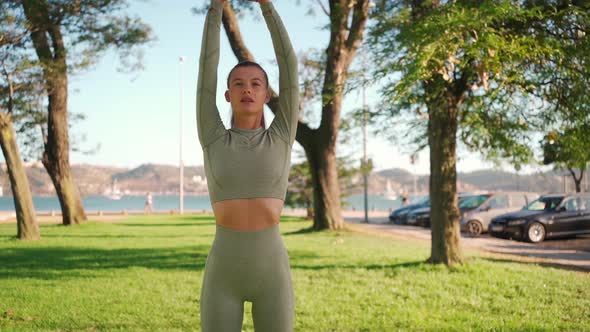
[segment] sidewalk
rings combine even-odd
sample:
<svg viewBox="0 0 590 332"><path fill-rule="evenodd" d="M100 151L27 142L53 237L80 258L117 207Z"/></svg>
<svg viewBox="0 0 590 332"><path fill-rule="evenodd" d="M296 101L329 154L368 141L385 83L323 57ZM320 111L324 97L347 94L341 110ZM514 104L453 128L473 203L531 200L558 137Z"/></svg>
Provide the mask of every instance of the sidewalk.
<svg viewBox="0 0 590 332"><path fill-rule="evenodd" d="M511 260L583 271L590 272L590 235L581 236L571 239L563 239L547 240L538 244L494 238L487 235L475 238L462 233L461 242L463 247L477 250L493 258ZM388 236L395 238L413 238L430 244L431 236L430 229L420 227L392 224L388 222L387 216L375 216L369 219L370 224L360 223L364 218L354 217L345 217L345 221L350 229L375 235Z"/></svg>

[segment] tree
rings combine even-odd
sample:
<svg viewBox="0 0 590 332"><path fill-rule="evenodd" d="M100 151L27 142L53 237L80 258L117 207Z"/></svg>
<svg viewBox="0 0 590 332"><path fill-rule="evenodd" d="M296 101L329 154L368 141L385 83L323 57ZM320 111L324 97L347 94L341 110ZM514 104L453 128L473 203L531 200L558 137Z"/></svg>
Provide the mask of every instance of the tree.
<svg viewBox="0 0 590 332"><path fill-rule="evenodd" d="M68 111L67 107L68 89L68 76L91 66L109 48L120 50L124 66L131 69L139 68L140 61L135 64L125 61L132 55L140 55L137 48L150 40L151 30L137 18L133 18L123 15L117 16L128 3L124 0L105 1L91 0L82 2L78 0L58 1L34 0L8 0L3 2L3 6L14 13L14 17L22 17L23 24L17 28L28 33L25 42L26 50L21 53L30 58L29 62L38 64L47 97L47 133L42 162L53 182L62 209L62 221L64 225L78 224L86 219L79 192L72 177L69 161L70 143L68 135Z"/></svg>
<svg viewBox="0 0 590 332"><path fill-rule="evenodd" d="M338 170L336 154L336 148L340 123L343 96L349 73L350 66L362 41L369 14L369 0L329 0L327 5L322 1L317 1L321 6L323 13L329 18L330 40L325 50L326 58L321 95L321 118L319 128L313 129L306 123L299 121L296 139L303 147L310 166L313 190L314 217L313 230L340 229L344 226L341 213L340 190L338 180ZM223 12L222 22L232 49L238 61L253 60L254 58L247 48L241 36L234 8L238 10L249 10L253 9L252 3L231 1L226 3ZM277 100L275 92L268 105L275 114L277 110Z"/></svg>
<svg viewBox="0 0 590 332"><path fill-rule="evenodd" d="M586 124L578 127L565 129L562 133L553 131L546 135L542 142L543 146L543 164L547 165L554 164L557 169L567 169L570 173L574 181L576 188L576 192L581 192L581 183L586 169L590 161L590 137L587 136L590 131L590 124ZM579 172L579 177L576 173L576 168Z"/></svg>
<svg viewBox="0 0 590 332"><path fill-rule="evenodd" d="M313 187L310 169L308 160L303 162L292 165L289 177L289 185L285 201L285 205L293 207L304 207L307 212L307 218L311 220L314 216L313 201ZM338 159L338 175L340 190L340 198L342 206L346 205L345 198L351 195L351 191L354 187L352 180L354 176L361 173L361 169L349 166L352 164L349 157L342 157Z"/></svg>
<svg viewBox="0 0 590 332"><path fill-rule="evenodd" d="M507 0L469 1L412 0L408 1L382 1L371 36L378 77L388 79L383 88L384 103L390 106L377 116L394 117L414 114L416 119L424 124L425 132L418 132L415 137L426 137L430 152L430 193L432 205L431 225L432 245L429 262L451 265L462 264L463 258L460 242L456 179L456 147L459 139L468 148L481 152L490 159L508 159L518 167L532 158L529 134L541 126L534 119L539 119L540 108L528 103L535 99L529 95L541 84L539 72L547 62L562 60L557 38L534 32L537 26L545 27L563 12L540 8L533 3Z"/></svg>
<svg viewBox="0 0 590 332"><path fill-rule="evenodd" d="M13 197L17 222L17 238L21 240L40 240L40 232L33 203L29 184L18 146L13 121L19 119L21 106L27 95L34 91L36 85L34 81L30 79L31 75L19 75L28 70L26 59L16 56L14 50L22 46L22 41L25 36L23 33L19 34L15 28L19 19L10 14L4 4L0 6L0 22L4 22L0 28L0 70L2 74L0 80L0 144L5 159ZM23 81L23 77L28 78Z"/></svg>
<svg viewBox="0 0 590 332"><path fill-rule="evenodd" d="M551 105L551 110L544 119L548 124L547 133L541 142L543 149L543 165L554 164L556 169L568 169L576 185L576 191L581 192L581 183L587 166L590 161L590 139L587 135L590 131L590 96L587 90L590 83L590 39L589 32L590 22L589 3L584 9L581 5L568 6L562 15L556 17L553 24L544 26L542 32L560 38L561 51L566 61L553 61L540 73L544 80L551 83L538 90L538 95L547 100ZM575 173L577 168L579 176Z"/></svg>

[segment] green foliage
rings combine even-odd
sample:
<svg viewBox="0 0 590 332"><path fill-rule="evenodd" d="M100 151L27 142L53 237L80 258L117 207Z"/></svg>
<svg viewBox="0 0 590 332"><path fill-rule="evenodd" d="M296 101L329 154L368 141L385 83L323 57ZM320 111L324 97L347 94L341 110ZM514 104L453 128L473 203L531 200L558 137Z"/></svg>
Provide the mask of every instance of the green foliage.
<svg viewBox="0 0 590 332"><path fill-rule="evenodd" d="M297 164L293 164L290 171L288 188L285 201L285 205L293 207L303 207L309 209L313 208L313 186L311 173L308 160ZM341 205L344 206L350 204L344 199L351 195L354 188L353 180L356 175L361 174L361 169L352 166L354 163L350 157L337 157L338 169L338 178L340 186L340 193ZM372 168L372 163L369 167L369 173Z"/></svg>
<svg viewBox="0 0 590 332"><path fill-rule="evenodd" d="M62 51L66 53L67 71L70 75L91 67L108 50L112 48L119 52L123 71L131 72L141 67L141 47L153 39L151 29L139 19L126 16L123 12L127 6L127 0L105 1L94 0L81 2L77 0L61 1L37 1L30 4L37 13L48 12L44 26L37 26L26 18L21 1L9 0L0 2L0 110L11 114L19 142L22 147L21 154L25 160L39 160L46 142L47 106L47 95L48 85L43 74L44 70L50 72L58 69L55 64L40 61L33 46L31 31L55 28L63 34L64 50L59 49L57 40L53 40L52 48L53 56ZM68 113L70 127L84 118L79 114ZM83 139L75 139L71 147L73 151L83 150L77 145ZM92 153L91 149L82 153Z"/></svg>
<svg viewBox="0 0 590 332"><path fill-rule="evenodd" d="M590 125L586 124L579 127L566 129L561 132L553 131L546 135L541 143L543 146L543 162L545 165L554 164L559 169L572 169L585 170L590 160L590 130Z"/></svg>
<svg viewBox="0 0 590 332"><path fill-rule="evenodd" d="M41 12L46 11L48 15L46 25L59 27L64 37L65 47L68 63L68 73L71 74L89 67L97 62L101 55L111 48L119 52L122 65L121 70L130 71L141 68L141 47L153 39L151 28L138 18L125 15L124 11L128 6L128 2L124 0L105 1L101 0L90 0L82 2L78 0L69 0L65 1L39 1L32 5L34 10ZM21 1L9 0L4 3L14 16L23 17ZM21 31L43 28L35 26L30 22L21 23L16 27ZM26 48L32 48L30 37L24 40Z"/></svg>
<svg viewBox="0 0 590 332"><path fill-rule="evenodd" d="M350 232L298 232L312 225L300 219L283 217L280 228L290 258L295 294L295 331L523 331L589 331L588 309L590 305L589 274L477 256L460 268L449 269L424 263L429 251L428 244L418 241L369 236ZM0 225L0 331L199 331L199 298L205 263L215 232L214 218L210 216L160 216L140 216L109 222L91 222L74 228L45 223L41 225L43 237L41 241L24 243L14 240L14 225ZM246 303L243 331L254 331L250 303Z"/></svg>
<svg viewBox="0 0 590 332"><path fill-rule="evenodd" d="M285 201L285 205L293 207L298 207L311 208L313 205L313 188L310 170L308 160L291 166L289 177L289 184Z"/></svg>
<svg viewBox="0 0 590 332"><path fill-rule="evenodd" d="M543 74L551 64L567 61L567 53L560 37L546 33L547 28L553 25L559 17L566 16L581 8L574 5L563 8L555 6L548 8L533 3L511 0L454 1L412 10L406 2L384 2L382 10L376 13L376 23L372 28L370 41L377 66L375 73L379 78L387 78L387 82L382 91L385 104L390 106L381 114L386 117L404 114L418 114L416 118L425 117L424 110L437 106L438 102L452 96L458 99L460 128L458 136L465 145L472 150L481 152L491 159L508 159L518 166L529 161L532 156L530 133L540 130L545 109L539 106L539 91L545 82Z"/></svg>

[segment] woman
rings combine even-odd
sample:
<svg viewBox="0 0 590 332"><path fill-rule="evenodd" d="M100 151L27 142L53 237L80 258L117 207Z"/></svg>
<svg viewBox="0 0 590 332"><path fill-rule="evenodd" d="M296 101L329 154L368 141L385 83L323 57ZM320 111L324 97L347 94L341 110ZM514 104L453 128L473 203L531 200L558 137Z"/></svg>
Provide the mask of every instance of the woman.
<svg viewBox="0 0 590 332"><path fill-rule="evenodd" d="M212 0L205 23L199 67L197 98L197 116L198 134L202 146L209 192L216 221L216 234L206 265L201 294L201 324L204 331L241 331L244 301L251 301L255 331L293 331L294 297L288 256L280 235L278 224L286 193L292 146L295 138L298 118L298 94L297 61L286 31L271 2L267 0L258 0L272 40L279 68L279 110L269 128L264 128L263 107L271 98L266 73L258 64L251 62L239 63L228 75L225 99L230 103L232 111L232 127L226 131L215 104L219 55L220 26L224 0Z"/></svg>

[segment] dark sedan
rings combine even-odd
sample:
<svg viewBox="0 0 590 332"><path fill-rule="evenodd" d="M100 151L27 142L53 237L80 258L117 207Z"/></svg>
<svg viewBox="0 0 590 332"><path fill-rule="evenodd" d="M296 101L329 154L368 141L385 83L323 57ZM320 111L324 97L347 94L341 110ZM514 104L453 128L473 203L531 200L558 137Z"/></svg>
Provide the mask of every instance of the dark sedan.
<svg viewBox="0 0 590 332"><path fill-rule="evenodd" d="M428 197L423 197L414 203L409 205L403 206L391 212L389 216L389 221L398 224L407 224L407 215L414 210L429 206L430 202Z"/></svg>
<svg viewBox="0 0 590 332"><path fill-rule="evenodd" d="M493 218L490 224L490 235L496 237L523 240L535 243L541 242L547 238L558 237L590 233L590 194L584 193L578 193L576 194L559 194L545 195L527 205L523 210L512 213L501 215Z"/></svg>
<svg viewBox="0 0 590 332"><path fill-rule="evenodd" d="M490 196L490 194L481 194L477 195L465 193L460 193L458 196L458 206L461 214L476 209L484 203ZM407 217L408 221L407 222L408 225L413 225L425 227L430 227L430 215L431 209L429 204L427 207L416 209L409 213Z"/></svg>

